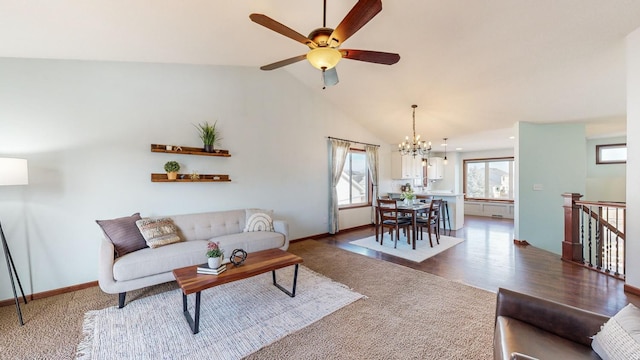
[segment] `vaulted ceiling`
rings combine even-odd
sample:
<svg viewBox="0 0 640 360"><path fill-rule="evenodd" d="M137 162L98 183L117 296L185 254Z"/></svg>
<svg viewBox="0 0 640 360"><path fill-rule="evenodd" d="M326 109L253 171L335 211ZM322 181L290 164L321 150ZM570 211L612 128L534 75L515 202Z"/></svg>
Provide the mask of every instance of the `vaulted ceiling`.
<svg viewBox="0 0 640 360"><path fill-rule="evenodd" d="M411 104L417 104L416 127L422 138L432 140L437 151L444 136L449 138L449 150L459 146L466 150L511 147L509 137L516 121L541 123L584 122L590 135L619 135L625 133L626 103L625 36L640 26L640 0L383 0L383 11L347 41L342 47L400 53L402 59L392 67L343 59L337 66L340 84L323 90L320 72L304 61L274 71L287 71L325 98L327 106L337 106L389 144L400 142L411 131ZM249 21L249 13L263 13L305 35L322 24L322 1L272 0L222 1L216 0L160 0L22 1L0 0L0 57L13 57L126 61L247 66L256 67L305 53L307 47ZM335 27L355 4L356 0L327 0L327 26Z"/></svg>

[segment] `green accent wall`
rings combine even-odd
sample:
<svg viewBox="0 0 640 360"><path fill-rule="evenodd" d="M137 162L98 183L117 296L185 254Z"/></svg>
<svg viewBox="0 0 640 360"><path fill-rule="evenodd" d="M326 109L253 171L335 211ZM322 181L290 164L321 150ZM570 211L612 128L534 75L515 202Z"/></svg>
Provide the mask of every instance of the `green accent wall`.
<svg viewBox="0 0 640 360"><path fill-rule="evenodd" d="M587 171L585 128L582 124L536 124L519 122L515 125L517 134L515 150L516 170L515 212L514 233L517 240L525 240L535 246L561 255L562 244L564 233L563 202L562 193L576 193L585 194L586 189L585 182Z"/></svg>

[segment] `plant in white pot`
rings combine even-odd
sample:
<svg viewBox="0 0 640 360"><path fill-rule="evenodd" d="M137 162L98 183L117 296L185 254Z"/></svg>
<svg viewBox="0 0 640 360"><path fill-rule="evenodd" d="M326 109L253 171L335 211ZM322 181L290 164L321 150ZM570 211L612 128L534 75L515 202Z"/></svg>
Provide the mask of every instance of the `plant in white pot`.
<svg viewBox="0 0 640 360"><path fill-rule="evenodd" d="M169 180L176 180L179 169L180 171L180 166L178 162L174 161L168 161L164 166L165 171L167 172L167 176Z"/></svg>
<svg viewBox="0 0 640 360"><path fill-rule="evenodd" d="M207 250L206 254L208 258L208 266L213 269L217 269L222 263L223 253L219 246L219 243L215 242L209 241L207 245Z"/></svg>
<svg viewBox="0 0 640 360"><path fill-rule="evenodd" d="M405 204L409 205L413 203L414 203L415 195L412 190L410 190L402 193L402 197L405 201Z"/></svg>
<svg viewBox="0 0 640 360"><path fill-rule="evenodd" d="M196 127L198 130L199 136L203 142L205 152L214 152L215 145L219 145L222 138L219 131L216 127L217 125L217 121L212 125L207 122L197 125Z"/></svg>

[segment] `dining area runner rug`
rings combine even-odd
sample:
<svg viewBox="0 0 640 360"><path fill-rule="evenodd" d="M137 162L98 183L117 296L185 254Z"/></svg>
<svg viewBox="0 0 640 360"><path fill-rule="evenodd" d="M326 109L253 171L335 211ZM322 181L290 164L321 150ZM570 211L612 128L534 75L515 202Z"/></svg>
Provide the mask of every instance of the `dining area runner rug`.
<svg viewBox="0 0 640 360"><path fill-rule="evenodd" d="M84 339L77 347L76 359L240 359L286 336L315 322L364 296L343 285L300 265L297 282L296 297L290 298L272 284L271 274L267 273L206 290L201 293L200 333L193 335L182 312L182 294L180 288L132 301L121 309L114 307L86 312L83 326ZM277 270L278 283L290 290L293 277L293 267ZM194 313L195 295L189 295L189 312Z"/></svg>
<svg viewBox="0 0 640 360"><path fill-rule="evenodd" d="M412 245L407 243L407 236L401 235L397 243L397 248L394 249L394 239L388 233L384 233L383 245L376 241L376 237L372 236L350 242L350 244L381 252L415 262L421 262L446 250L458 244L462 243L465 239L441 235L439 241L438 245L433 234L432 236L433 242L433 248L429 243L428 236L425 232L422 240L417 240L415 251L412 247Z"/></svg>

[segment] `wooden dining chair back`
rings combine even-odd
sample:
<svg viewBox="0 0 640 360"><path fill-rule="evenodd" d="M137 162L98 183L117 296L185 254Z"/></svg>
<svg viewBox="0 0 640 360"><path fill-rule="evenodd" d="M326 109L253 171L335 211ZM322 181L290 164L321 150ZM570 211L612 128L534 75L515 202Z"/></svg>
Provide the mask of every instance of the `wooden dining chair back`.
<svg viewBox="0 0 640 360"><path fill-rule="evenodd" d="M427 229L430 245L433 248L432 234L435 236L437 244L439 244L440 233L439 235L440 210L442 206L442 200L438 199L433 199L435 200L431 200L427 216L418 218L416 223L421 239L423 238L423 231L425 227Z"/></svg>
<svg viewBox="0 0 640 360"><path fill-rule="evenodd" d="M395 241L394 244L395 249L400 236L400 229L404 229L405 233L408 238L408 231L412 225L411 221L406 219L402 218L399 211L395 200L387 199L378 199L378 204L377 208L378 214L378 222L376 226L376 241L378 241L378 235L381 234L379 242L382 246L383 242L385 229L388 229L390 234ZM393 237L393 233L395 230L395 237Z"/></svg>

